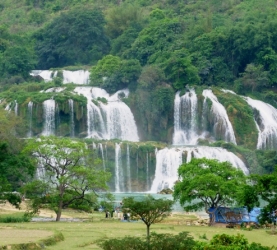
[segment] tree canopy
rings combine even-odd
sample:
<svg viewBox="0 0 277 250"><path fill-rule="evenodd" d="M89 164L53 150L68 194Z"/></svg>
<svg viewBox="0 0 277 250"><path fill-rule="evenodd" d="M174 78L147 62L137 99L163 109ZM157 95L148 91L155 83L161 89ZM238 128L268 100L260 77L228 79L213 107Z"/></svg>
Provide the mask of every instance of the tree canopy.
<svg viewBox="0 0 277 250"><path fill-rule="evenodd" d="M33 198L33 208L38 210L40 206L43 205L52 209L57 213L56 221L60 221L62 210L63 209L71 205L78 204L80 209L84 204L88 204L91 206L96 203L96 193L99 191L103 191L108 189L106 184L110 176L110 174L103 170L97 163L97 159L91 158L90 151L84 142L74 141L68 138L57 138L52 136L30 140L24 151L31 153L38 163L38 171L39 181L35 181L35 183L28 183L25 187L26 194ZM36 190L42 190L39 192Z"/></svg>
<svg viewBox="0 0 277 250"><path fill-rule="evenodd" d="M149 240L150 232L150 226L155 223L162 221L163 219L169 215L172 210L172 206L174 203L174 201L165 199L155 199L153 196L150 195L143 197L142 200L137 200L133 197L124 198L122 202L123 204L123 209L125 209L131 212L131 216L139 217L145 224L147 227L147 237Z"/></svg>
<svg viewBox="0 0 277 250"><path fill-rule="evenodd" d="M79 64L90 64L98 60L109 51L109 40L104 31L104 26L105 22L103 14L100 10L88 8L76 8L62 14L41 30L35 33L36 45L36 50L38 57L38 69L48 69L52 67L60 67Z"/></svg>
<svg viewBox="0 0 277 250"><path fill-rule="evenodd" d="M234 167L228 162L219 162L218 160L202 158L198 159L194 158L188 163L183 164L178 168L179 179L174 186L174 190L173 194L174 200L179 200L181 205L183 206L186 211L196 211L204 208L208 214L210 208L216 208L220 206L234 205L237 202L239 190L246 185L246 177L241 170Z"/></svg>

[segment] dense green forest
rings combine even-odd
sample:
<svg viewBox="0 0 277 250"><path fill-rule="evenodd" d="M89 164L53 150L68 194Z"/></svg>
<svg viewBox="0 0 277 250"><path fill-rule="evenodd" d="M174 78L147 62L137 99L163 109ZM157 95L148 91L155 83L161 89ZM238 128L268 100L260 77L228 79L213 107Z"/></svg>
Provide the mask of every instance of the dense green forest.
<svg viewBox="0 0 277 250"><path fill-rule="evenodd" d="M129 1L117 0L88 0L84 1L68 0L64 1L52 0L2 0L0 6L0 65L1 85L28 82L30 69L39 69L62 68L70 66L82 67L87 66L91 67L93 84L100 86L111 92L124 87L151 89L156 89L167 84L172 86L175 91L182 89L188 84L193 85L207 85L219 86L234 90L238 93L243 94L247 92L258 92L267 97L275 97L274 87L277 83L277 75L276 66L277 62L276 47L277 33L275 27L277 22L276 11L276 1L240 0L183 1L169 0L160 1L142 0ZM101 82L103 76L108 76L110 81Z"/></svg>

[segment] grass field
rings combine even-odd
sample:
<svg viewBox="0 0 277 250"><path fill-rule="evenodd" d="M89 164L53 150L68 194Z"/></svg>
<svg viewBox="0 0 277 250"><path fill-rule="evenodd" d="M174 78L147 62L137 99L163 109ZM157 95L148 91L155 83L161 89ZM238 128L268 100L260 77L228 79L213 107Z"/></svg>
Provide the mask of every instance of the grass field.
<svg viewBox="0 0 277 250"><path fill-rule="evenodd" d="M59 250L88 249L100 249L97 245L97 241L101 239L116 238L127 236L146 236L146 228L143 222L123 222L116 219L106 219L104 213L96 212L92 214L80 213L72 211L66 211L63 215L68 218L77 218L82 219L76 222L68 221L64 222L40 222L18 223L0 223L0 246L11 244L27 242L37 242L52 235L56 232L60 232L64 235L65 240L57 243L56 245L48 246L47 249ZM187 225L189 221L197 219L194 215L182 214L174 214L161 223L152 225L150 230L159 233L168 233L177 234L183 231L189 232L196 240L200 240L204 238L211 239L213 235L220 233L225 233L235 235L239 233L244 235L251 242L257 242L267 246L277 246L277 235L273 236L267 233L265 229L255 229L251 231L247 231L240 229L230 229L223 227L193 226ZM0 217L2 213L0 210ZM84 219L87 221L80 221Z"/></svg>

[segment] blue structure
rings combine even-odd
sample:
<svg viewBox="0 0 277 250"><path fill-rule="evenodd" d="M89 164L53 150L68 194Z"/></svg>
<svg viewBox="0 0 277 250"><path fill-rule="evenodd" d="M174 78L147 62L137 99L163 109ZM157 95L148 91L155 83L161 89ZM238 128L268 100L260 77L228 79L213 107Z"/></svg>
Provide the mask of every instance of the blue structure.
<svg viewBox="0 0 277 250"><path fill-rule="evenodd" d="M258 216L259 216L261 212L261 208L256 207L252 209L249 213L246 208L235 208L223 207L220 207L216 208L211 208L209 209L210 215L211 218L214 213L214 218L216 223L236 223L249 222L253 222L258 223Z"/></svg>

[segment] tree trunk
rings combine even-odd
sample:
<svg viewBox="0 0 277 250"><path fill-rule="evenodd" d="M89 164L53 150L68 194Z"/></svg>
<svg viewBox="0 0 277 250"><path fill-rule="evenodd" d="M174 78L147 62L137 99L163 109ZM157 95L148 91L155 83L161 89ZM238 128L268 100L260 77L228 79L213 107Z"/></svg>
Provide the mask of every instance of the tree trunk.
<svg viewBox="0 0 277 250"><path fill-rule="evenodd" d="M58 209L56 215L56 221L60 221L62 212L62 208L63 202L61 201L59 201L59 204Z"/></svg>
<svg viewBox="0 0 277 250"><path fill-rule="evenodd" d="M150 225L147 225L147 246L148 250L150 250Z"/></svg>

